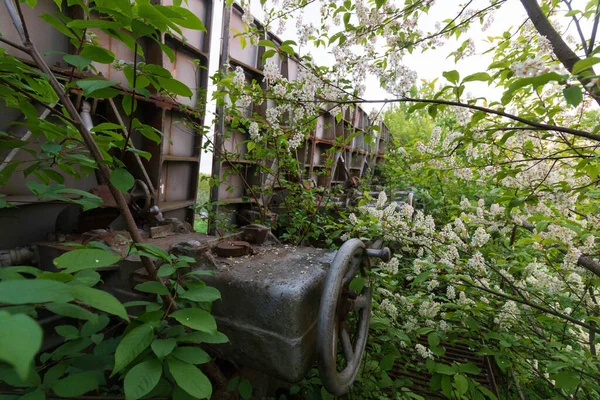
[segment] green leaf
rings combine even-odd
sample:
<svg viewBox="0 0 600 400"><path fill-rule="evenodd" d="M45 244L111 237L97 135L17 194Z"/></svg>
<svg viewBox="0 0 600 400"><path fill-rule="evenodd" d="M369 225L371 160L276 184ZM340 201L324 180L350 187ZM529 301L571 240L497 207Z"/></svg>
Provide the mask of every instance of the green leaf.
<svg viewBox="0 0 600 400"><path fill-rule="evenodd" d="M67 340L71 340L79 338L79 333L78 329L74 326L70 325L62 325L55 327L55 330L59 335L63 337Z"/></svg>
<svg viewBox="0 0 600 400"><path fill-rule="evenodd" d="M164 6L156 5L155 8L168 18L172 22L182 27L190 29L202 31L206 32L207 31L203 23L193 12L188 9L184 7L174 6Z"/></svg>
<svg viewBox="0 0 600 400"><path fill-rule="evenodd" d="M186 97L191 97L193 94L192 90L188 86L181 82L173 78L167 78L157 77L157 79L162 88L169 92Z"/></svg>
<svg viewBox="0 0 600 400"><path fill-rule="evenodd" d="M86 57L96 62L103 64L108 64L112 63L115 59L115 55L110 51L100 46L90 45L85 46L81 53L81 55Z"/></svg>
<svg viewBox="0 0 600 400"><path fill-rule="evenodd" d="M79 306L74 304L64 303L51 303L45 305L45 308L54 313L60 315L72 318L86 320L94 323L98 323L98 315L91 312Z"/></svg>
<svg viewBox="0 0 600 400"><path fill-rule="evenodd" d="M75 82L83 91L85 96L88 96L97 91L104 89L109 88L115 85L119 84L119 82L111 81L100 79L83 79Z"/></svg>
<svg viewBox="0 0 600 400"><path fill-rule="evenodd" d="M52 384L52 389L56 395L63 397L73 397L82 395L98 388L98 383L95 372L89 371L85 372L72 374Z"/></svg>
<svg viewBox="0 0 600 400"><path fill-rule="evenodd" d="M38 389L32 392L30 392L20 397L19 400L44 400L47 398L42 390L38 388Z"/></svg>
<svg viewBox="0 0 600 400"><path fill-rule="evenodd" d="M454 377L454 385L459 395L459 397L466 393L468 389L469 383L468 379L463 375L457 373Z"/></svg>
<svg viewBox="0 0 600 400"><path fill-rule="evenodd" d="M389 371L393 366L395 361L395 357L389 354L386 354L381 360L379 364L379 368L383 371Z"/></svg>
<svg viewBox="0 0 600 400"><path fill-rule="evenodd" d="M69 64L74 66L78 69L76 70L82 71L88 66L91 64L92 60L84 56L67 54L63 56L63 60Z"/></svg>
<svg viewBox="0 0 600 400"><path fill-rule="evenodd" d="M185 346L183 347L178 347L173 351L172 355L182 361L186 362L190 364L201 364L209 362L211 359L210 355L203 350L197 347Z"/></svg>
<svg viewBox="0 0 600 400"><path fill-rule="evenodd" d="M63 254L54 260L55 266L61 269L65 269L65 273L71 273L87 269L92 269L109 266L117 263L120 259L120 257L104 250L96 249L77 249Z"/></svg>
<svg viewBox="0 0 600 400"><path fill-rule="evenodd" d="M576 74L589 68L596 64L600 63L600 58L596 57L588 57L590 58L583 59L576 62L573 67L572 74Z"/></svg>
<svg viewBox="0 0 600 400"><path fill-rule="evenodd" d="M535 88L546 84L552 81L556 81L560 82L564 79L563 76L555 72L547 73L533 77L524 78L518 79L511 84L507 90L507 92L512 92L520 88L531 85Z"/></svg>
<svg viewBox="0 0 600 400"><path fill-rule="evenodd" d="M437 333L435 332L433 332L428 335L428 343L430 347L438 347L436 346L440 343L440 339Z"/></svg>
<svg viewBox="0 0 600 400"><path fill-rule="evenodd" d="M125 367L147 348L151 343L154 337L153 332L153 326L150 324L144 324L132 330L125 335L117 347L115 354L115 364L111 376L122 370Z"/></svg>
<svg viewBox="0 0 600 400"><path fill-rule="evenodd" d="M124 168L116 168L111 174L110 178L110 182L121 192L125 193L132 188L135 182L135 178Z"/></svg>
<svg viewBox="0 0 600 400"><path fill-rule="evenodd" d="M212 302L216 300L221 298L220 292L216 288L208 286L204 286L202 287L198 287L191 289L180 295L180 297L186 299L199 302Z"/></svg>
<svg viewBox="0 0 600 400"><path fill-rule="evenodd" d="M473 363L465 363L459 365L459 372L468 374L477 375L481 373L481 369Z"/></svg>
<svg viewBox="0 0 600 400"><path fill-rule="evenodd" d="M349 289L353 290L357 293L361 293L365 285L365 281L363 277L357 276L350 282Z"/></svg>
<svg viewBox="0 0 600 400"><path fill-rule="evenodd" d="M579 105L583 99L583 94L582 90L580 86L570 86L563 89L563 94L567 103L567 104L571 105L575 107Z"/></svg>
<svg viewBox="0 0 600 400"><path fill-rule="evenodd" d="M458 83L459 79L459 73L455 70L451 70L453 71L446 71L441 74L450 82L455 84Z"/></svg>
<svg viewBox="0 0 600 400"><path fill-rule="evenodd" d="M209 333L196 331L198 332L193 332L179 339L180 342L194 343L198 344L203 343L216 344L220 344L227 343L229 340L227 336L220 332L211 332Z"/></svg>
<svg viewBox="0 0 600 400"><path fill-rule="evenodd" d="M0 311L0 360L4 361L14 366L15 369L20 378L24 381L28 378L31 370L31 366L37 353L41 347L43 334L41 327L37 324L35 320L28 316L23 314L10 315L9 313Z"/></svg>
<svg viewBox="0 0 600 400"><path fill-rule="evenodd" d="M102 20L98 19L92 19L88 20L81 19L77 20L73 20L66 25L71 28L77 28L84 29L88 28L111 29L118 29L122 28L121 24L115 21Z"/></svg>
<svg viewBox="0 0 600 400"><path fill-rule="evenodd" d="M71 292L75 298L92 307L97 309L120 317L125 320L129 321L126 310L120 302L113 296L107 292L85 286L71 286Z"/></svg>
<svg viewBox="0 0 600 400"><path fill-rule="evenodd" d="M478 81L490 81L491 79L490 75L488 73L484 72L478 72L473 74L469 75L463 79L463 83L467 82Z"/></svg>
<svg viewBox="0 0 600 400"><path fill-rule="evenodd" d="M124 381L124 388L126 400L136 400L148 394L158 383L162 375L162 365L157 359L151 359L134 366L126 375Z"/></svg>
<svg viewBox="0 0 600 400"><path fill-rule="evenodd" d="M157 276L161 277L165 277L169 276L175 272L175 269L173 265L171 264L164 264L158 269L157 274Z"/></svg>
<svg viewBox="0 0 600 400"><path fill-rule="evenodd" d="M168 362L169 370L178 385L191 396L201 399L210 399L212 392L212 387L210 382L206 376L195 366L175 359L169 359Z"/></svg>
<svg viewBox="0 0 600 400"><path fill-rule="evenodd" d="M258 46L270 47L274 49L278 48L277 47L271 40L261 40L258 42Z"/></svg>
<svg viewBox="0 0 600 400"><path fill-rule="evenodd" d="M245 379L243 379L240 383L238 387L238 389L240 396L245 400L249 400L252 395L252 386L251 382Z"/></svg>
<svg viewBox="0 0 600 400"><path fill-rule="evenodd" d="M29 304L55 302L67 302L74 299L70 292L70 287L64 283L52 280L27 280L13 280L0 282L0 303L7 304Z"/></svg>
<svg viewBox="0 0 600 400"><path fill-rule="evenodd" d="M570 371L562 371L557 374L551 376L551 379L555 381L555 389L561 389L570 390L575 388L579 385L580 381L580 374L576 372Z"/></svg>
<svg viewBox="0 0 600 400"><path fill-rule="evenodd" d="M161 360L172 352L175 347L177 343L177 340L173 338L167 339L156 339L152 342L151 347L156 356Z"/></svg>
<svg viewBox="0 0 600 400"><path fill-rule="evenodd" d="M168 289L161 283L156 281L147 281L149 282L144 282L137 285L135 287L136 290L148 293L152 293L160 295L168 295L169 293Z"/></svg>
<svg viewBox="0 0 600 400"><path fill-rule="evenodd" d="M186 309L178 310L170 315L171 317L176 319L178 322L195 330L210 333L214 333L217 329L216 322L210 313L198 308L188 308Z"/></svg>
<svg viewBox="0 0 600 400"><path fill-rule="evenodd" d="M435 366L435 372L438 373L445 375L453 375L457 372L456 371L452 366L446 364L436 363Z"/></svg>

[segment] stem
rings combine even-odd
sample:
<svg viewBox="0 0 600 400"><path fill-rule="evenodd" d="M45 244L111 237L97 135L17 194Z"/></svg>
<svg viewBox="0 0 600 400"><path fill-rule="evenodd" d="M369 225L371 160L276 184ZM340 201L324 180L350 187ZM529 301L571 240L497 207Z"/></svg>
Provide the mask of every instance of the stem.
<svg viewBox="0 0 600 400"><path fill-rule="evenodd" d="M588 48L588 54L591 54L594 49L596 35L600 18L600 2L598 2L596 10L594 22Z"/></svg>
<svg viewBox="0 0 600 400"><path fill-rule="evenodd" d="M126 153L127 147L129 143L132 132L133 120L134 120L133 113L136 100L135 99L135 92L137 77L137 61L138 43L136 38L134 48L134 59L133 63L134 65L133 76L133 80L132 97L130 111L130 118L127 133L126 139L121 154L121 161L123 161Z"/></svg>

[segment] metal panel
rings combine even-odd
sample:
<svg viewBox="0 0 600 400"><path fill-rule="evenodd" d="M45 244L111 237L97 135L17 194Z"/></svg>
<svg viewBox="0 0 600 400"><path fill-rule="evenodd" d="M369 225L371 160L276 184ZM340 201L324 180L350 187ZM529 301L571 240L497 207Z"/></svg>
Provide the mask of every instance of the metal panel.
<svg viewBox="0 0 600 400"><path fill-rule="evenodd" d="M26 5L21 6L25 18L28 23L29 32L33 41L49 66L67 66L62 57L62 53L69 53L69 42L67 38L44 21L39 18L43 14L54 14L61 13L53 0L39 0L34 9ZM3 4L0 13L0 27L3 38L16 43L21 43L20 39ZM6 48L8 54L24 59L32 60L28 55L7 45L0 43L0 47Z"/></svg>

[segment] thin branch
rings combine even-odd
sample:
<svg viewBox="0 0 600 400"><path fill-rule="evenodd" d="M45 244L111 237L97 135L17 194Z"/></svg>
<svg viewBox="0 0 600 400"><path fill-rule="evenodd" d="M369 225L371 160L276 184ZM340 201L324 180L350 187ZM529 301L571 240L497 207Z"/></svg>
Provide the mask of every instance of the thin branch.
<svg viewBox="0 0 600 400"><path fill-rule="evenodd" d="M594 51L595 40L600 19L600 0L597 5L594 22L588 48L588 54L590 54Z"/></svg>
<svg viewBox="0 0 600 400"><path fill-rule="evenodd" d="M136 38L134 48L133 73L132 97L131 101L129 126L127 130L127 134L124 145L121 155L121 161L123 161L126 153L127 147L130 141L131 134L132 134L134 115L133 116L134 107L136 102L135 95L136 91L137 71L138 65L137 67L137 62L138 42Z"/></svg>
<svg viewBox="0 0 600 400"><path fill-rule="evenodd" d="M375 100L355 100L339 101L322 99L310 101L316 103L352 104L358 104L381 103L385 102L392 103L406 103L410 102L417 103L423 103L456 106L470 109L500 116L543 130L562 132L574 135L580 137L600 142L600 135L587 132L576 129L541 123L530 120L490 108L453 101L428 99L418 99L405 97L395 99ZM282 99L273 98L273 100L286 100Z"/></svg>
<svg viewBox="0 0 600 400"><path fill-rule="evenodd" d="M23 52L27 53L27 49L24 47L7 39L6 39L1 36L0 37L0 42L2 42Z"/></svg>
<svg viewBox="0 0 600 400"><path fill-rule="evenodd" d="M586 57L589 56L589 53L586 41L582 31L581 26L578 19L577 19L576 15L573 15L572 18L573 22L574 22L580 38ZM567 6L569 11L572 11L571 2L570 0L563 0L563 1Z"/></svg>

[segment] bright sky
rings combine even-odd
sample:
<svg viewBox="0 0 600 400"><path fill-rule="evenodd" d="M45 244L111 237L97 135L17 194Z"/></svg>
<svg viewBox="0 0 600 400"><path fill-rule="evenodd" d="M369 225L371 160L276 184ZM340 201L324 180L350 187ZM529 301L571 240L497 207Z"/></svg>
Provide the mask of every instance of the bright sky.
<svg viewBox="0 0 600 400"><path fill-rule="evenodd" d="M494 13L494 23L483 33L478 23L458 40L449 40L440 48L422 53L417 51L410 55L405 56L406 65L417 72L419 79L430 81L437 78L443 82L443 71L458 70L462 77L481 71L486 71L488 66L491 62L491 54L482 54L491 47L487 40L487 36L499 36L510 27L519 27L526 19L526 14L519 0L508 0L499 10ZM441 22L455 16L461 7L462 1L452 0L437 0L436 4L430 11L429 15L419 20L419 29L425 32L434 32L436 22ZM218 69L218 56L221 43L222 4L215 0L213 20L213 28L211 48L211 56L209 70L211 75ZM481 82L473 82L467 85L467 91L476 97L499 98L501 94L501 90ZM454 62L454 57L447 58L448 54L458 48L466 38L471 38L475 41L476 55ZM378 80L371 76L367 81L367 88L364 98L371 100L382 100L393 97L380 88ZM296 18L301 12L304 23L312 22L317 27L320 23L319 5L313 3L303 10L296 13ZM333 57L324 50L311 48L311 53L314 59L318 59L323 65L332 65ZM288 39L297 40L297 35L294 21L288 21L286 31L280 37L284 40ZM212 154L203 154L201 165L201 172L210 173ZM253 0L252 9L255 17L262 21L264 17L259 0ZM489 0L474 0L469 8L481 9L489 5ZM370 112L372 104L364 108ZM209 98L214 87L209 87ZM210 122L211 116L207 116L206 124ZM567 27L568 21L564 21L563 25ZM214 106L210 106L208 110L214 110Z"/></svg>

